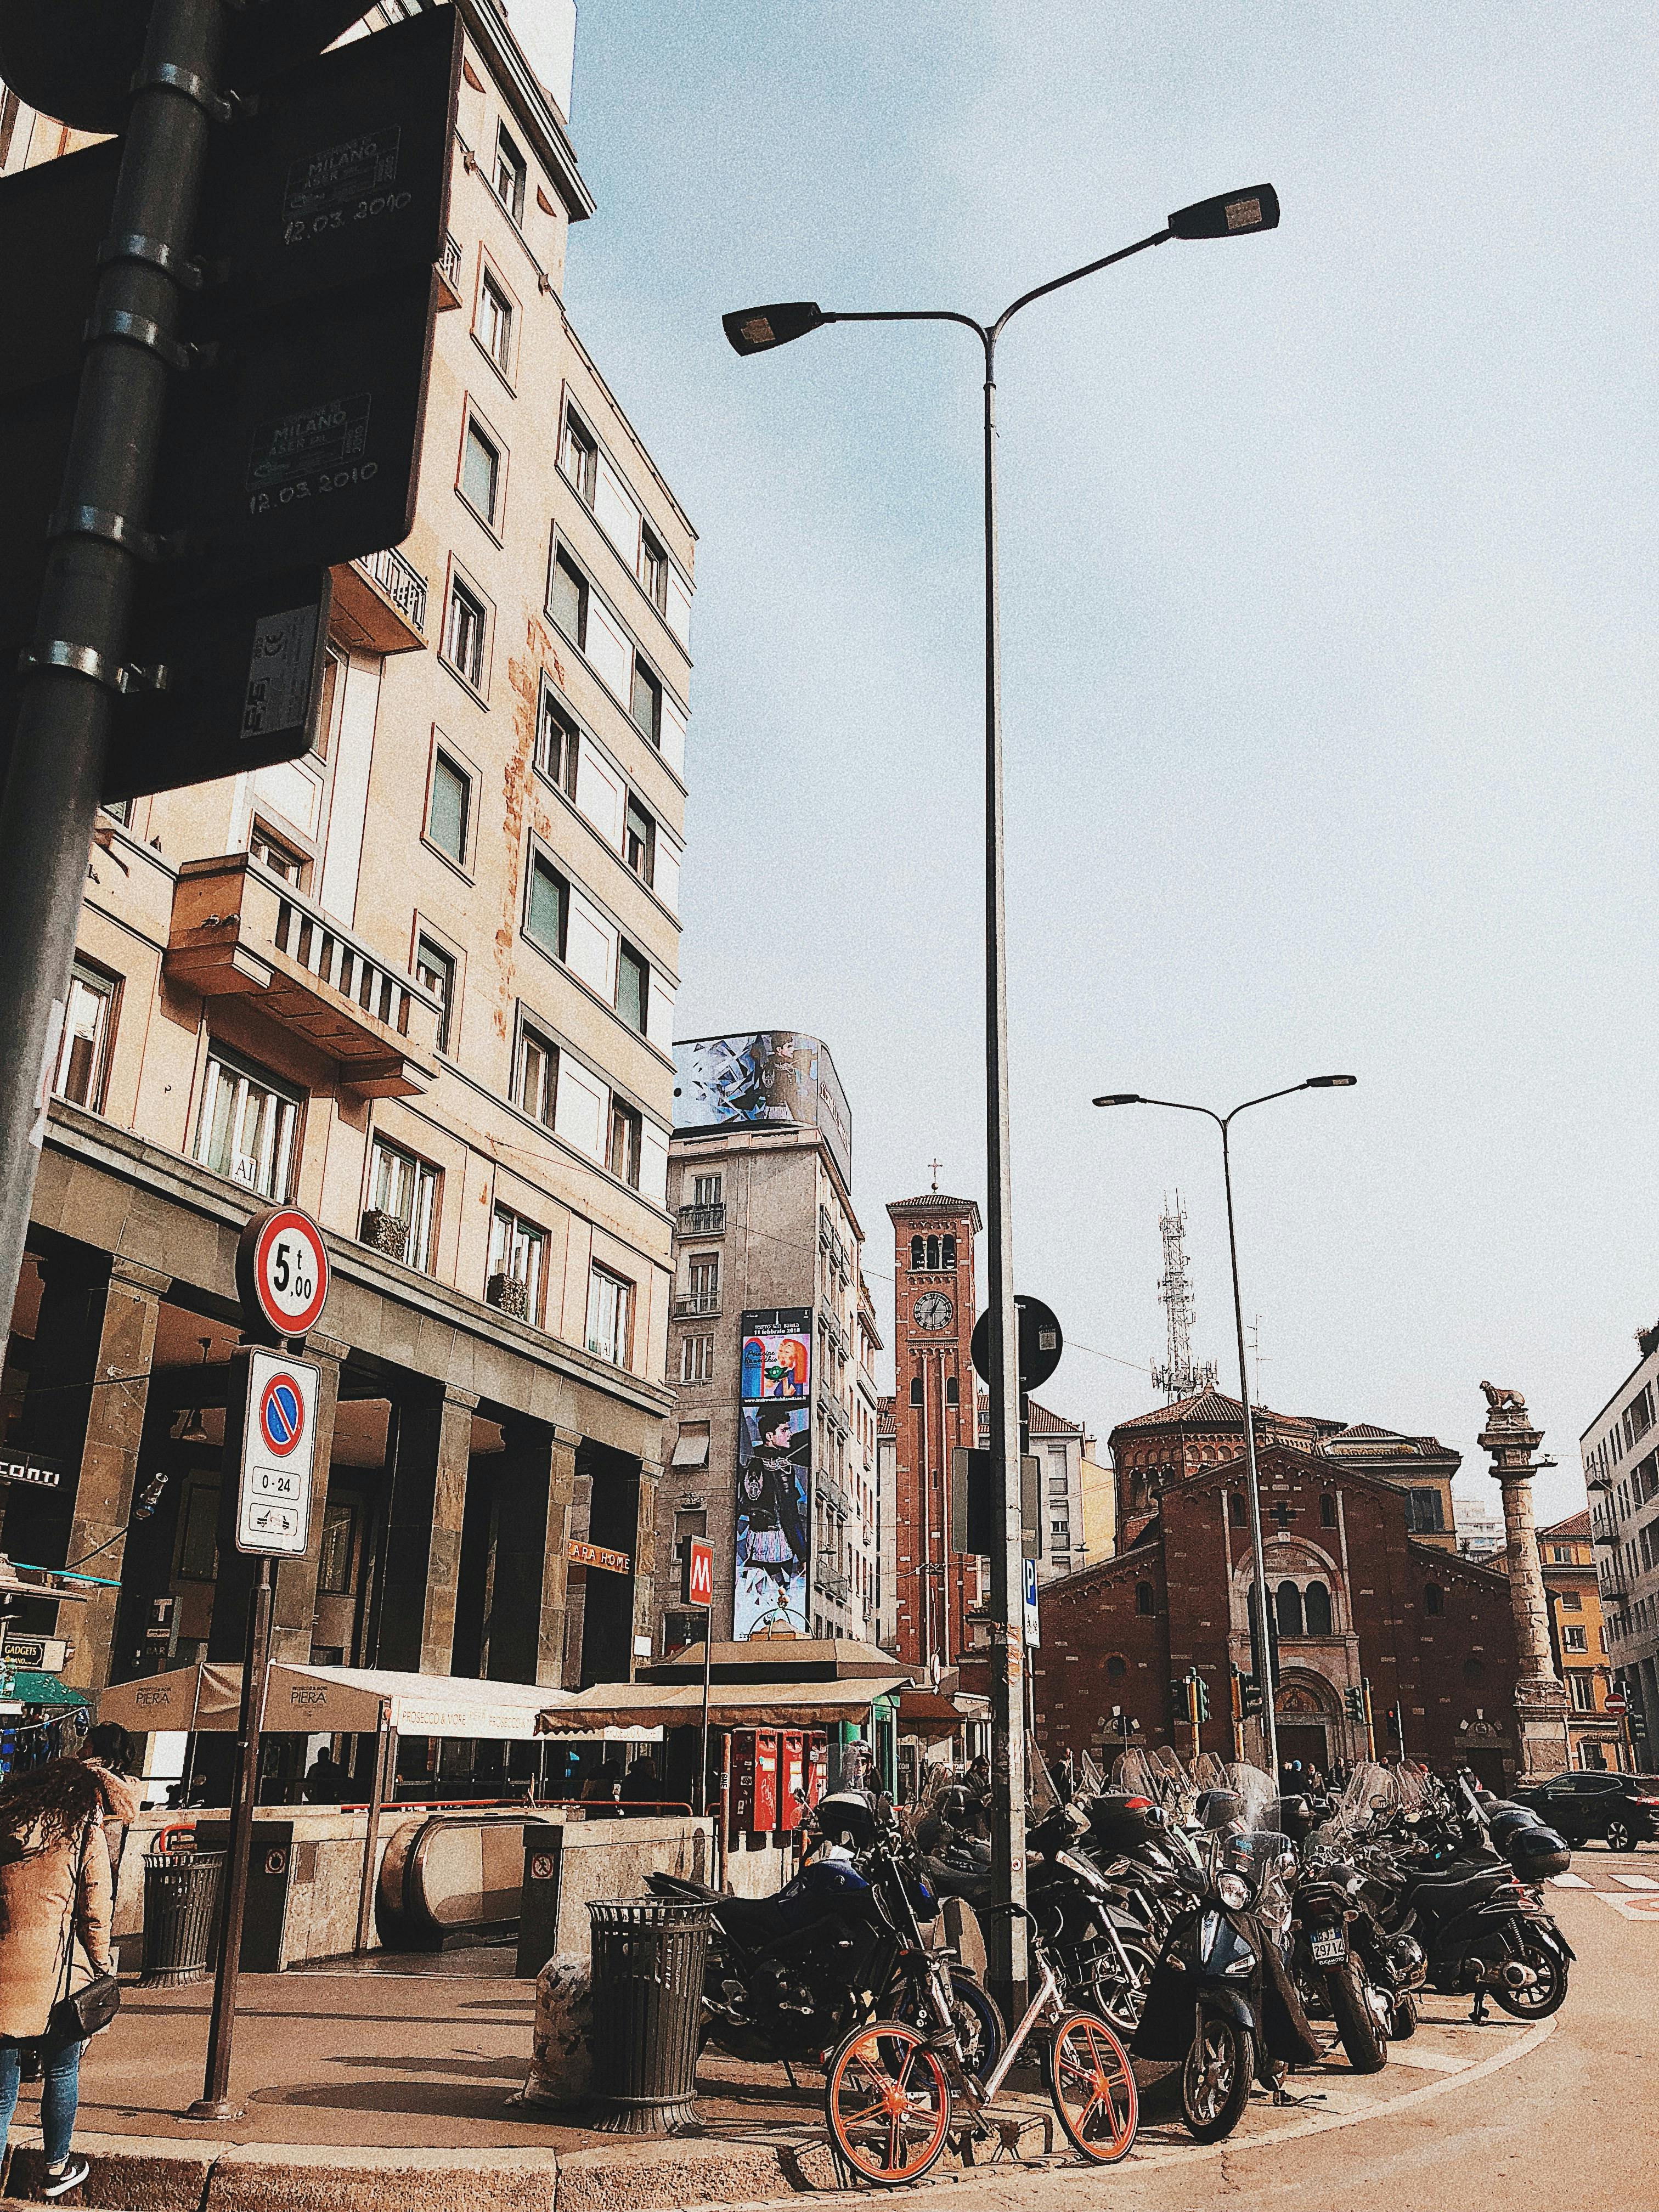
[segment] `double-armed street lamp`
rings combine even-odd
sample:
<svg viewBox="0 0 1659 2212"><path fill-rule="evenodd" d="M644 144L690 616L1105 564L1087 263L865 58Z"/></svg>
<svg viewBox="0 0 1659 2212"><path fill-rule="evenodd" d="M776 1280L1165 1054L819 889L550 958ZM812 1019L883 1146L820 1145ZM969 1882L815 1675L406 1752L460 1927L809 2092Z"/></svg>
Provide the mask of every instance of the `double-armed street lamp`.
<svg viewBox="0 0 1659 2212"><path fill-rule="evenodd" d="M990 1314L988 1376L993 1514L992 1607L998 1644L992 1656L992 1707L994 1758L994 1875L997 1897L1023 1906L1024 1893L1025 1748L1022 1684L1023 1638L1017 1327L1013 1285L1011 1200L995 449L995 356L998 338L1012 318L1031 302L1170 239L1200 240L1247 235L1277 227L1280 209L1273 186L1265 185L1197 203L1170 216L1164 229L1025 292L988 325L963 313L945 310L827 311L811 301L777 303L736 311L722 318L727 338L740 357L765 352L836 322L947 322L967 327L980 339L983 352L984 771L985 778L988 1304ZM999 1994L1024 2008L1025 1925L1018 1913L998 1913L988 1929Z"/></svg>
<svg viewBox="0 0 1659 2212"><path fill-rule="evenodd" d="M1253 1558L1254 1583L1252 1601L1263 1746L1269 1774L1277 1787L1279 1771L1264 1542L1253 1417L1249 1396L1231 1170L1229 1133L1231 1121L1248 1109L1304 1091L1352 1088L1358 1079L1349 1073L1319 1076L1243 1103L1224 1115L1209 1107L1126 1093L1099 1096L1091 1102L1097 1108L1146 1105L1200 1114L1215 1121L1220 1132L1239 1375L1239 1388L1246 1452L1248 1508Z"/></svg>

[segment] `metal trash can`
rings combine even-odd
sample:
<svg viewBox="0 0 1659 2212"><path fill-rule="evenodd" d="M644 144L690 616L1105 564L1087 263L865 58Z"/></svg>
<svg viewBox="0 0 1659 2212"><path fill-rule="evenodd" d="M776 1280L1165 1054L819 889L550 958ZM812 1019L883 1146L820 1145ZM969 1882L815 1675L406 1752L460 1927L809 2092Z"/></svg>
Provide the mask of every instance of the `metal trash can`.
<svg viewBox="0 0 1659 2212"><path fill-rule="evenodd" d="M150 1853L144 1855L144 1906L141 1987L172 1987L204 1979L210 1969L226 1853L221 1850Z"/></svg>
<svg viewBox="0 0 1659 2212"><path fill-rule="evenodd" d="M643 1899L589 1902L592 1994L592 2075L610 2108L592 2121L599 2130L639 2134L667 2133L696 2124L696 2063L708 1932L708 1907L700 1902Z"/></svg>

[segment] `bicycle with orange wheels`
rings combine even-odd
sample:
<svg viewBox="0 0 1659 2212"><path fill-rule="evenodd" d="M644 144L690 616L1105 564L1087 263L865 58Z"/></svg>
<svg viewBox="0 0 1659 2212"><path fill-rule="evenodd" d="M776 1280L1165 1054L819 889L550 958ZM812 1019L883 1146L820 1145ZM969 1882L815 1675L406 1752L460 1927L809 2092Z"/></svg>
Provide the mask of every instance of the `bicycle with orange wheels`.
<svg viewBox="0 0 1659 2212"><path fill-rule="evenodd" d="M1076 2150L1091 2163L1113 2165L1128 2154L1139 2129L1139 2095L1129 2056L1110 2028L1095 2014L1068 2008L1032 1921L1030 1944L1040 1981L1030 2006L993 2069L981 2080L966 2063L943 1971L931 1957L927 1969L926 2020L916 2024L878 2021L852 2031L830 2055L826 2074L826 2112L832 2143L845 2169L862 2181L890 2187L914 2183L932 2167L956 2132L969 2142L987 2142L996 2130L995 2100L1025 2044L1046 2023L1045 2078L1062 2130ZM1031 1922L1023 1906L984 1908L1017 1912Z"/></svg>

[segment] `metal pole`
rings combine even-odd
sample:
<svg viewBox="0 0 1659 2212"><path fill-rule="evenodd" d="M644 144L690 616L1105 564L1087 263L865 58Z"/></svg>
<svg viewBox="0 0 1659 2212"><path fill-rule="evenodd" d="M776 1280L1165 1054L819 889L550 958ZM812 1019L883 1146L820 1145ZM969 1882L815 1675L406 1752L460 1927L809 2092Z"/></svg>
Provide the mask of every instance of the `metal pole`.
<svg viewBox="0 0 1659 2212"><path fill-rule="evenodd" d="M713 1617L711 1606L705 1613L705 1647L702 1685L702 1708L696 1808L699 1817L706 1814L708 1808L708 1771Z"/></svg>
<svg viewBox="0 0 1659 2212"><path fill-rule="evenodd" d="M389 1700L382 1700L377 1729L370 1802L368 1809L364 1856L360 1884L360 1893L354 1953L360 1955L368 1949L373 1923L373 1907L382 1800L385 1796L388 1742L392 1740Z"/></svg>
<svg viewBox="0 0 1659 2212"><path fill-rule="evenodd" d="M1269 1775L1276 1789L1279 1783L1279 1759L1263 1531L1252 1409L1250 1405L1231 1170L1228 1119L1220 1119L1232 1289L1235 1310L1240 1393L1246 1446L1248 1506L1252 1549L1261 1702L1261 1721L1264 1754Z"/></svg>
<svg viewBox="0 0 1659 2212"><path fill-rule="evenodd" d="M1017 1313L1013 1293L1002 750L1000 684L994 334L984 332L985 375L983 410L986 849L987 1240L989 1327L989 1446L994 1518L992 1560L993 1893L997 1901L1023 1906L1025 1900L1026 1752L1023 1685L1023 1560L1018 1424ZM1024 1921L1018 1913L997 1912L987 1929L988 1980L1008 2020L1021 2018L1027 2004L1028 1957Z"/></svg>
<svg viewBox="0 0 1659 2212"><path fill-rule="evenodd" d="M61 1034L92 836L100 794L170 387L182 294L179 271L189 260L205 161L225 14L220 0L155 0L112 206L107 261L98 277L70 441L30 652L26 657L0 817L0 1029L7 1047L0 1060L0 1314L9 1315L15 1297L44 1132L50 1057Z"/></svg>
<svg viewBox="0 0 1659 2212"><path fill-rule="evenodd" d="M274 1581L272 1559L264 1555L250 1601L249 1623L238 1725L237 1765L231 1814L229 1843L219 1933L219 1946L203 2096L188 2108L189 2117L204 2119L232 2119L242 2110L230 2102L228 2094L253 1825L258 1790L259 1744L269 1662Z"/></svg>

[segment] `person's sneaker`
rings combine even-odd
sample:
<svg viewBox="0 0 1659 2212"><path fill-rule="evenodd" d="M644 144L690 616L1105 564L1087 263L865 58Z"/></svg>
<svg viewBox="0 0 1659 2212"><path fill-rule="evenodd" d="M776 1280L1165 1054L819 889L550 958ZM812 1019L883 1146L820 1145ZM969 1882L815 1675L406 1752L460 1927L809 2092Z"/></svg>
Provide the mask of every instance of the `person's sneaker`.
<svg viewBox="0 0 1659 2212"><path fill-rule="evenodd" d="M42 2194L47 2199L58 2199L88 2179L90 2170L88 2163L84 2158L72 2154L60 2169L47 2168Z"/></svg>

